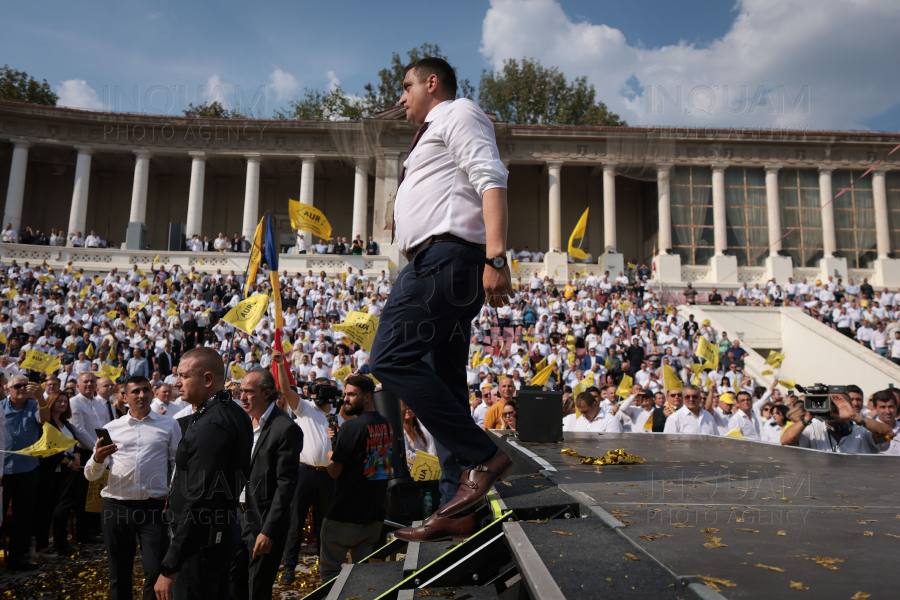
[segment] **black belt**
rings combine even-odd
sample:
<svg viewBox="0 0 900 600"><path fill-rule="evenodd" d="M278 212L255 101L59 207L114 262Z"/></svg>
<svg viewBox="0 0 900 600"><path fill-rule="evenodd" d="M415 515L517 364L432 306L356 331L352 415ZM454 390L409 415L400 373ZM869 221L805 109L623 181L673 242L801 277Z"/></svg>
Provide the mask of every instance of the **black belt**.
<svg viewBox="0 0 900 600"><path fill-rule="evenodd" d="M319 467L310 465L306 463L300 462L300 465L309 469L311 469L317 471L326 471L328 467Z"/></svg>
<svg viewBox="0 0 900 600"><path fill-rule="evenodd" d="M423 249L437 242L453 242L473 247L485 252L486 246L483 244L478 244L468 241L449 233L444 233L431 236L405 253L407 260L411 262L416 255Z"/></svg>
<svg viewBox="0 0 900 600"><path fill-rule="evenodd" d="M128 507L128 506L135 507L141 507L149 505L162 504L165 502L163 498L149 498L141 500L126 500L110 498L104 498L104 500L108 501Z"/></svg>

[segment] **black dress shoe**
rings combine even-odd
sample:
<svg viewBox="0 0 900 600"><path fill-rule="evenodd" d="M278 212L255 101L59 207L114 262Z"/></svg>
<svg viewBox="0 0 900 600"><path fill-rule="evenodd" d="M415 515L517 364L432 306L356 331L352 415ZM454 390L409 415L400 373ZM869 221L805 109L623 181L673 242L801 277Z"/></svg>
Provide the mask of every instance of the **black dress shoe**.
<svg viewBox="0 0 900 600"><path fill-rule="evenodd" d="M59 556L70 556L77 552L75 548L68 544L65 545L57 548L56 547L56 551Z"/></svg>
<svg viewBox="0 0 900 600"><path fill-rule="evenodd" d="M289 584L295 582L295 572L293 566L287 565L284 569L281 575L279 582L281 584Z"/></svg>

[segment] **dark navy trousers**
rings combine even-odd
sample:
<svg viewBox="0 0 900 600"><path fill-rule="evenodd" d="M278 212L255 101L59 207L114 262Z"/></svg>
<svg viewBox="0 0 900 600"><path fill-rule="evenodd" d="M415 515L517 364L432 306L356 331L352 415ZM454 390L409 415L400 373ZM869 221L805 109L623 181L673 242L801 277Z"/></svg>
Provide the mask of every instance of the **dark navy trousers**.
<svg viewBox="0 0 900 600"><path fill-rule="evenodd" d="M461 472L493 458L497 448L489 436L474 422L469 409L466 366L471 324L483 305L485 297L482 279L485 266L485 253L477 248L454 242L439 242L422 249L400 273L381 315L377 334L371 353L370 368L383 387L395 393L416 415L435 440L442 471L440 486L442 506L458 493Z"/></svg>

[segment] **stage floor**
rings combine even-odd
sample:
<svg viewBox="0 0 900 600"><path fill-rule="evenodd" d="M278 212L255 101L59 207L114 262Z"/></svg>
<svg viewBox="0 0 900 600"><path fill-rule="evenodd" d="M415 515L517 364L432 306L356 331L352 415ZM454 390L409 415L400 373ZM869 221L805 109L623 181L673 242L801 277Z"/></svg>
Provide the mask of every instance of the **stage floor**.
<svg viewBox="0 0 900 600"><path fill-rule="evenodd" d="M896 597L896 582L887 578L900 562L900 457L839 455L717 437L655 434L566 434L562 444L539 444L514 441L512 448L519 475L544 469L549 476L544 487L529 491L520 485L495 487L508 506L559 502L565 492L581 492L627 526L621 532L679 578L700 575L729 581L733 586L717 585L726 598L792 597L800 589L808 589L808 598L851 598L859 591L874 597ZM596 457L618 448L647 460L645 465L582 466L580 459L562 454L562 448L571 448L583 456ZM603 557L602 536L597 537L597 558ZM519 449L534 453L540 461L528 456ZM504 438L497 443L509 448ZM565 593L568 599L581 594Z"/></svg>

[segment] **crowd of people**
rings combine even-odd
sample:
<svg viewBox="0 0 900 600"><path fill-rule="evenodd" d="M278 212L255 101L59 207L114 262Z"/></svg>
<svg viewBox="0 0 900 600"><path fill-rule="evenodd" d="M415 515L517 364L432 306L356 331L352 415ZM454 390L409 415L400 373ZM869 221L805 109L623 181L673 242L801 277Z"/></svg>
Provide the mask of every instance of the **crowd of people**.
<svg viewBox="0 0 900 600"><path fill-rule="evenodd" d="M110 555L111 586L129 589L136 534L141 539L146 598L172 565L167 529L159 525L181 438L208 396L190 391L196 368L184 369L191 352L212 356L224 383L251 421L247 461L267 419L282 418L287 459L275 453L258 464L276 470L291 462L290 490L270 490L270 497L283 496L271 523L247 524L223 556L239 555L246 578L229 583L250 590L271 587L283 562L280 582L291 583L301 553L304 527L311 511L325 578L341 566L348 524L333 517L337 490L328 455L335 428L353 420L351 413L334 414L330 402L317 402L308 387L314 381L363 398L370 383L369 352L333 328L355 310L378 316L394 284L386 271L374 278L352 268L333 278L323 273L280 273L285 338L278 343L272 313L263 317L251 337L221 318L243 298L248 284L238 272L203 272L170 264L90 275L70 264L59 267L14 262L0 265L0 360L7 451L35 444L45 422L78 444L47 458L5 454L3 509L12 504L7 563L11 569L33 570L35 557L49 554L68 555L102 537ZM688 433L719 435L843 452L898 453L897 390L867 391L850 385L845 396L833 397L836 412L824 421L802 411L802 395L777 384L762 387L742 369L746 351L725 332L680 313L647 283L650 271L645 265L612 275L586 272L561 285L537 274L515 280L513 303L495 309L486 305L473 321L467 373L473 419L486 429L517 429L517 392L549 368L543 385L563 391L565 431ZM893 354L888 332L898 332L895 294L829 282L787 284L782 299L776 283L720 296L714 288L702 299L689 286L683 297L687 303L797 304L880 354ZM137 423L145 423L159 447L153 463L138 483L132 479L140 453L126 450ZM434 439L405 405L403 427L409 465L419 451L435 454ZM86 510L92 484L110 469L101 498L124 526ZM56 367L40 374L21 366L32 349L59 359ZM371 547L376 511L367 517L366 530L352 529L357 550ZM264 265L249 287L251 295L270 293L269 274ZM154 516L145 527L130 526L128 516L138 509ZM717 365L698 355L701 338L717 350ZM273 368L297 380L294 388L270 379ZM110 431L113 448L98 441L101 428ZM291 423L303 434L289 434Z"/></svg>

